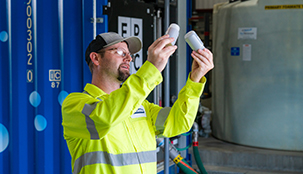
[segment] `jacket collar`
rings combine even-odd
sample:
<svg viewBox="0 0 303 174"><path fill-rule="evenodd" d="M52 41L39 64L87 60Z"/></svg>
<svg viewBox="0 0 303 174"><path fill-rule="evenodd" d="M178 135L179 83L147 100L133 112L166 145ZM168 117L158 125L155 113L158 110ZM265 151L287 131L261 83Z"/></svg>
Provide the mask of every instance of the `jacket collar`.
<svg viewBox="0 0 303 174"><path fill-rule="evenodd" d="M85 91L89 94L95 98L97 98L101 96L106 94L105 92L96 86L92 84L89 83L88 82L84 88L84 92Z"/></svg>

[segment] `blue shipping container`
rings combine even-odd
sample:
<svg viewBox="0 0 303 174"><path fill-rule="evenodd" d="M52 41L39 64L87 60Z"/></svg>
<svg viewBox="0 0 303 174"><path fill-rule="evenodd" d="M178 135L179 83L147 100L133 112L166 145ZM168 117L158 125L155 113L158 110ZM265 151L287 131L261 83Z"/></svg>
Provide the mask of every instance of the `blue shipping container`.
<svg viewBox="0 0 303 174"><path fill-rule="evenodd" d="M7 174L31 174L35 173L40 174L71 173L71 159L63 136L61 110L62 101L70 92L82 91L85 83L90 81L90 73L84 60L84 51L93 36L93 25L90 20L92 16L93 1L77 0L40 1L34 0L23 1L19 0L8 0L0 2L0 45L1 67L0 96L1 100L0 109L0 173ZM102 5L107 4L107 0L97 0L95 5L102 18ZM97 24L97 33L107 31L107 24Z"/></svg>
<svg viewBox="0 0 303 174"><path fill-rule="evenodd" d="M48 1L28 0L24 1L18 0L7 0L0 3L0 72L1 76L0 89L0 174L64 174L71 173L71 158L63 135L61 111L61 105L68 93L82 91L85 84L91 82L91 75L88 67L84 59L84 52L90 41L98 34L109 30L119 32L118 18L129 19L135 18L133 25L139 21L144 38L141 59L146 57L148 47L153 41L153 23L154 19L153 14L154 10L152 5L138 4L145 7L137 11L132 8L118 10L110 7L120 6L119 2L113 1L106 7L105 11L111 18L103 14L103 6L108 4L108 0L66 0ZM175 166L170 166L170 172L174 174ZM94 17L103 20L93 23Z"/></svg>

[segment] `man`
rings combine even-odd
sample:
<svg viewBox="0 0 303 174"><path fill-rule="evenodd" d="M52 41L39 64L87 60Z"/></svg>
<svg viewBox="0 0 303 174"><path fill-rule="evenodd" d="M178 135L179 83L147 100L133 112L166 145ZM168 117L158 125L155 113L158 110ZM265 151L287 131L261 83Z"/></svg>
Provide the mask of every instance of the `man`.
<svg viewBox="0 0 303 174"><path fill-rule="evenodd" d="M129 65L132 59L130 55L138 52L141 48L141 41L136 37L123 38L116 33L111 32L98 35L89 45L86 51L86 61L89 66L92 73L92 83L86 85L83 93L71 93L64 101L62 107L64 134L72 159L72 169L74 174L79 173L84 174L119 173L135 174L144 173L149 173L153 174L157 173L156 164L156 135L162 135L166 137L171 137L189 131L194 121L198 107L199 101L205 82L204 76L213 66L212 53L206 49L195 52L191 54L194 59L191 72L184 88L180 91L178 99L171 108L163 108L153 104L145 100L148 95L162 80L161 72L165 67L169 58L176 50L178 46L168 46L174 40L167 35L165 35L159 38L149 47L147 60L138 71L137 73L130 76L129 69Z"/></svg>

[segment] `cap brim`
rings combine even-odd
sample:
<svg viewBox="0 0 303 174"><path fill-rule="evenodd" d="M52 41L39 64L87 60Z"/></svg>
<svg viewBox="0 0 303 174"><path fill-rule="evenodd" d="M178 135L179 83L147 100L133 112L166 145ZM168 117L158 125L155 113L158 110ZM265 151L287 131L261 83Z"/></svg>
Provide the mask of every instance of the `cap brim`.
<svg viewBox="0 0 303 174"><path fill-rule="evenodd" d="M128 43L129 47L129 50L131 54L134 54L141 50L142 46L142 44L141 40L137 37L133 36L134 37L129 37L124 40Z"/></svg>
<svg viewBox="0 0 303 174"><path fill-rule="evenodd" d="M141 40L137 37L136 36L132 36L132 37L125 38L120 40L115 41L104 46L104 48L108 47L112 45L116 44L120 42L125 41L128 43L129 51L132 54L134 54L141 50L142 46Z"/></svg>

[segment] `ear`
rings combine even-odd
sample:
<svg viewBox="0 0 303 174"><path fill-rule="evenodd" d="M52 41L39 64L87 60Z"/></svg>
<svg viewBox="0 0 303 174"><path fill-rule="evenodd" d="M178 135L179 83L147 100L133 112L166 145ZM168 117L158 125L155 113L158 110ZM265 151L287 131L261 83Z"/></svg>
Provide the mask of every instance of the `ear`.
<svg viewBox="0 0 303 174"><path fill-rule="evenodd" d="M96 65L99 65L99 63L98 59L100 58L96 52L91 52L90 54L90 58L92 62Z"/></svg>

